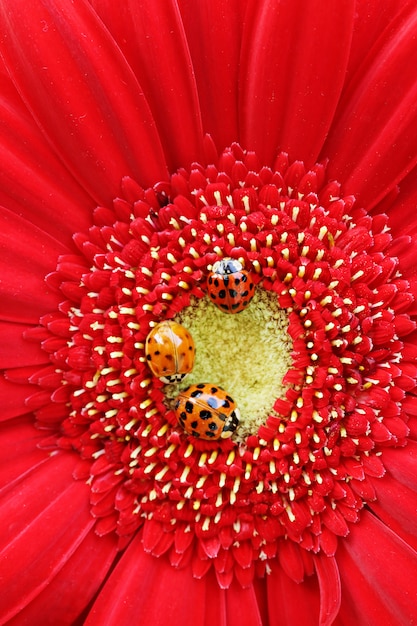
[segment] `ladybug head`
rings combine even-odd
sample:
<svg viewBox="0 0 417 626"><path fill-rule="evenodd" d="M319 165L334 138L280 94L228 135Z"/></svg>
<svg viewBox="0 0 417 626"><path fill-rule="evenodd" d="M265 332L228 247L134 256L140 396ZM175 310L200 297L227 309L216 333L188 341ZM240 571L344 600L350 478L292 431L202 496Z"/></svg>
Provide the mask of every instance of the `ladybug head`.
<svg viewBox="0 0 417 626"><path fill-rule="evenodd" d="M224 258L214 263L212 270L215 274L226 275L231 274L242 271L243 267L242 263L236 259L228 258Z"/></svg>

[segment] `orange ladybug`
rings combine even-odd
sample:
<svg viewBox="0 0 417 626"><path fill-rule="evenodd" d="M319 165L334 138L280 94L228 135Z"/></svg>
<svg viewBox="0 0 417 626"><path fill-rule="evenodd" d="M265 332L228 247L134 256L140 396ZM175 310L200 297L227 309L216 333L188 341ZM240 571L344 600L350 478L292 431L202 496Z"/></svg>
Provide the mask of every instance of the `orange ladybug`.
<svg viewBox="0 0 417 626"><path fill-rule="evenodd" d="M235 402L222 387L208 383L202 383L190 386L178 395L174 406L178 422L188 434L207 440L212 440L231 437L239 424L240 414Z"/></svg>
<svg viewBox="0 0 417 626"><path fill-rule="evenodd" d="M172 383L179 382L192 370L195 356L195 347L194 342L190 333L187 329L178 323L173 321L163 321L155 326L146 337L145 350L148 365L154 375L159 378L165 383Z"/></svg>
<svg viewBox="0 0 417 626"><path fill-rule="evenodd" d="M242 263L235 259L229 258L225 258L214 263L212 270L209 274L207 282L208 294L212 302L219 308L227 313L237 313L243 311L249 304L254 295L255 289L254 284L249 272L243 269Z"/></svg>

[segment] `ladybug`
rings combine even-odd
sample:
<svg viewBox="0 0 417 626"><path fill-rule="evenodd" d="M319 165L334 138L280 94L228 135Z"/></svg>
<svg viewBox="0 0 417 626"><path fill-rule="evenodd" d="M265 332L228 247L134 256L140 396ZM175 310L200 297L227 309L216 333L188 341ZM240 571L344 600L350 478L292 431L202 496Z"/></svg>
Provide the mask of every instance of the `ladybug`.
<svg viewBox="0 0 417 626"><path fill-rule="evenodd" d="M231 437L239 424L240 413L233 398L221 387L210 383L202 383L195 385L191 385L178 395L174 406L178 422L188 434L207 440L213 440Z"/></svg>
<svg viewBox="0 0 417 626"><path fill-rule="evenodd" d="M225 258L215 262L207 280L208 288L208 295L212 302L219 308L227 313L237 313L243 311L249 304L254 294L255 286L248 271L244 270L241 262L235 259Z"/></svg>
<svg viewBox="0 0 417 626"><path fill-rule="evenodd" d="M147 363L153 374L165 383L171 383L180 382L193 368L195 353L195 347L194 342L190 333L187 329L178 323L173 321L163 321L155 326L148 335L146 339L145 348Z"/></svg>

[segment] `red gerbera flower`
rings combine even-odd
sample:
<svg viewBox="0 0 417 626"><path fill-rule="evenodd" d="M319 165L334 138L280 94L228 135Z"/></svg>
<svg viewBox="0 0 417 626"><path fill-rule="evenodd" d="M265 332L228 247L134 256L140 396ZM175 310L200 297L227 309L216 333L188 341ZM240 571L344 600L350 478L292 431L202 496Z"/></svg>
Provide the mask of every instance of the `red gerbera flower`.
<svg viewBox="0 0 417 626"><path fill-rule="evenodd" d="M1 624L128 624L327 625L416 623L417 520L416 513L416 325L415 232L417 102L415 80L417 11L411 2L325 4L268 1L128 2L121 7L104 0L89 2L3 0L0 6L2 68L0 177L2 269L1 293L2 443ZM196 346L195 365L186 380L162 381L148 359L165 364L159 351L150 351L146 339L167 319L181 324ZM224 297L221 285L210 300L208 279L219 259L231 259L240 272L229 293L239 313L226 312L214 304ZM220 401L238 409L224 438ZM249 296L238 283L242 278L255 286ZM177 399L191 384L193 393L181 404ZM177 354L173 372L182 373Z"/></svg>

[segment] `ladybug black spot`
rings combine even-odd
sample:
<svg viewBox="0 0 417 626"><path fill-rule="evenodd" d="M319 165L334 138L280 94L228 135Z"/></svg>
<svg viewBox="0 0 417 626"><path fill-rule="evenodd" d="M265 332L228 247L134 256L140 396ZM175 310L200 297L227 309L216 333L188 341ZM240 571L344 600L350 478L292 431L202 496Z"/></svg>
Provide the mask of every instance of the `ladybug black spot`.
<svg viewBox="0 0 417 626"><path fill-rule="evenodd" d="M229 403L233 403L234 402L232 398L228 395L226 395L226 399L227 399Z"/></svg>
<svg viewBox="0 0 417 626"><path fill-rule="evenodd" d="M196 384L196 388L199 389L205 389L205 383L201 383L197 385Z"/></svg>
<svg viewBox="0 0 417 626"><path fill-rule="evenodd" d="M211 411L207 410L208 409L204 409L200 411L199 416L204 420L210 419L212 416L212 415Z"/></svg>
<svg viewBox="0 0 417 626"><path fill-rule="evenodd" d="M194 406L192 402L188 401L185 404L185 411L189 414L193 413L193 410Z"/></svg>
<svg viewBox="0 0 417 626"><path fill-rule="evenodd" d="M229 296L230 294L231 298L236 298L238 296L238 292L236 290L232 289L229 290Z"/></svg>
<svg viewBox="0 0 417 626"><path fill-rule="evenodd" d="M205 436L209 438L215 437L215 433L211 431L205 431Z"/></svg>
<svg viewBox="0 0 417 626"><path fill-rule="evenodd" d="M246 274L242 274L241 278L239 279L243 282L246 282L248 280L248 276Z"/></svg>
<svg viewBox="0 0 417 626"><path fill-rule="evenodd" d="M215 422L211 422L208 426L208 428L212 431L218 430L217 429L218 427L216 423Z"/></svg>
<svg viewBox="0 0 417 626"><path fill-rule="evenodd" d="M152 358L150 354L149 353L146 357L149 362Z"/></svg>
<svg viewBox="0 0 417 626"><path fill-rule="evenodd" d="M221 289L218 294L219 298L224 299L226 296L226 291L225 289Z"/></svg>
<svg viewBox="0 0 417 626"><path fill-rule="evenodd" d="M223 279L223 283L226 288L229 284L229 276L224 276Z"/></svg>
<svg viewBox="0 0 417 626"><path fill-rule="evenodd" d="M217 394L218 390L218 388L213 386L210 390L212 394Z"/></svg>
<svg viewBox="0 0 417 626"><path fill-rule="evenodd" d="M246 290L247 291L244 291L241 295L242 298L246 298L249 294L250 293Z"/></svg>
<svg viewBox="0 0 417 626"><path fill-rule="evenodd" d="M196 391L191 392L190 396L193 398L197 398L201 396L202 395L202 391L198 390L194 390Z"/></svg>
<svg viewBox="0 0 417 626"><path fill-rule="evenodd" d="M194 429L196 429L198 425L198 421L194 421L192 422L191 422L190 426Z"/></svg>

